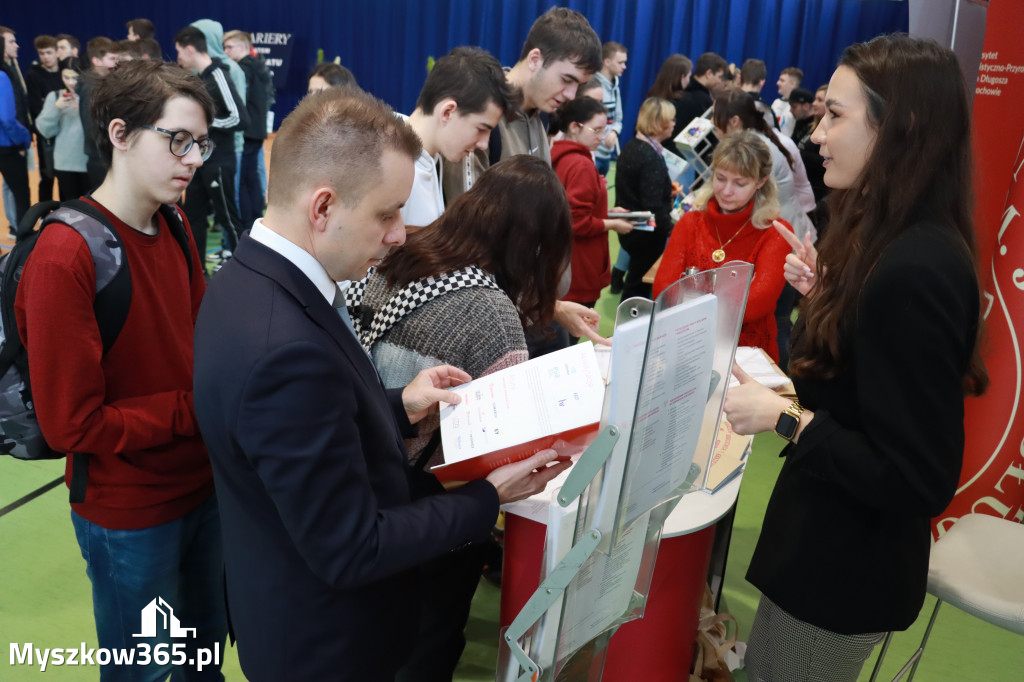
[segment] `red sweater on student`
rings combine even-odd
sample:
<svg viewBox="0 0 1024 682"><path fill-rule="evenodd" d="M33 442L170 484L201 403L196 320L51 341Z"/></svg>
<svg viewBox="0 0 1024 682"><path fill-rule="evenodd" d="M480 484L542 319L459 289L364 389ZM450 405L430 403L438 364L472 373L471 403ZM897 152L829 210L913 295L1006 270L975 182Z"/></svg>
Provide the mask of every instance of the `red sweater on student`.
<svg viewBox="0 0 1024 682"><path fill-rule="evenodd" d="M738 213L726 214L722 213L715 198L711 198L704 212L696 210L684 214L674 228L666 248L653 285L653 294L656 298L663 290L680 278L687 267L695 266L701 271L716 268L729 261L745 261L755 266L746 306L738 345L760 347L778 363L777 326L774 315L777 301L785 284L783 269L786 255L792 251L784 238L773 228L757 229L749 221L753 211L753 201ZM714 262L711 254L725 242L725 259L722 264ZM787 222L779 219L789 230L793 229Z"/></svg>
<svg viewBox="0 0 1024 682"><path fill-rule="evenodd" d="M561 140L554 143L551 153L553 169L565 188L571 212L573 236L571 263L572 276L569 292L564 296L564 300L582 303L592 303L600 297L601 290L610 283L610 258L607 232L604 225L604 218L608 218L608 199L605 181L597 171L591 152L584 145L568 140Z"/></svg>
<svg viewBox="0 0 1024 682"><path fill-rule="evenodd" d="M109 529L135 529L151 527L180 517L203 502L214 490L211 467L194 417L192 383L194 322L205 287L201 265L194 242L191 249L193 275L191 280L180 248L161 216L157 235L150 236L134 230L95 202L91 202L105 213L124 243L132 281L132 296L125 325L105 356L94 312L95 266L85 239L67 225L51 224L42 234L26 264L16 298L15 309L20 335L26 347L38 420L48 444L57 451L90 453L85 503L71 505L75 512L93 523ZM70 486L73 454L68 455L65 479Z"/></svg>

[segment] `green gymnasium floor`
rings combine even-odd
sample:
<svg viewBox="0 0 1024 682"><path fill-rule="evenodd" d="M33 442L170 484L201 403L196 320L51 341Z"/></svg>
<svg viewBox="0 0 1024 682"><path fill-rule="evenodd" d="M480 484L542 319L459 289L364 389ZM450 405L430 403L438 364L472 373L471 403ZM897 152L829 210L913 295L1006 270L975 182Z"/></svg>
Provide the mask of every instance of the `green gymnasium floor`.
<svg viewBox="0 0 1024 682"><path fill-rule="evenodd" d="M59 486L0 518L0 641L9 660L9 644L31 642L40 647L96 646L89 585L70 522L66 488ZM1024 638L987 624L947 605L943 606L916 679L922 682L1016 682L1024 677ZM742 640L749 630L759 594L743 579L771 488L780 468L778 439L770 435L758 438L743 481L733 533L722 609L736 615ZM492 682L497 649L498 589L482 580L467 629L468 645L455 679L461 682ZM63 462L21 462L6 457L0 458L0 509L61 475ZM8 682L97 680L97 670L77 667L51 667L44 672L24 666L11 667L7 659L0 664L0 680ZM929 598L924 614L909 632L897 635L887 657L883 679L890 680L920 640L933 600ZM233 648L226 650L224 672L228 682L243 681ZM735 679L745 682L746 676L739 670ZM866 669L861 679L866 680L870 671Z"/></svg>
<svg viewBox="0 0 1024 682"><path fill-rule="evenodd" d="M10 666L10 644L31 642L40 648L97 646L91 610L90 587L70 522L66 488L62 484L0 518L0 641L8 659L0 663L0 682L63 681L74 682L99 679L96 668L51 667L41 674L37 667ZM916 678L920 682L1017 682L1024 678L1024 638L983 622L947 605L943 606ZM758 592L742 578L754 548L767 500L782 462L777 456L782 441L770 434L758 437L743 480L731 541L722 608L736 616L742 641L747 636L757 604ZM481 580L467 629L468 644L455 678L459 682L492 682L497 651L498 588ZM22 462L0 456L0 510L63 474L63 462ZM909 631L895 636L880 678L889 681L916 648L935 600L929 597L921 617ZM616 302L606 289L597 307L602 316L602 332L610 333ZM233 649L226 650L223 671L228 682L244 681ZM220 233L211 233L207 249L219 248ZM867 680L873 660L866 667L860 680ZM746 682L744 671L736 671L736 681ZM612 236L613 263L618 241ZM684 670L676 680L686 680Z"/></svg>

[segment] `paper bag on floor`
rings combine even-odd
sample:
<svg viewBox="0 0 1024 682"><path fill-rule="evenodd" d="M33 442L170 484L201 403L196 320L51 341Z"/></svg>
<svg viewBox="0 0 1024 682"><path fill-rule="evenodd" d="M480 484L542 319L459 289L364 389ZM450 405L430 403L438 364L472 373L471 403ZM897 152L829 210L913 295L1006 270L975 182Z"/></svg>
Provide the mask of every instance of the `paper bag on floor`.
<svg viewBox="0 0 1024 682"><path fill-rule="evenodd" d="M731 670L739 666L739 658L733 650L737 643L738 627L734 617L729 614L716 614L713 607L713 600L709 586L705 586L705 591L702 606L689 682L734 682ZM728 621L733 623L732 634L728 633Z"/></svg>

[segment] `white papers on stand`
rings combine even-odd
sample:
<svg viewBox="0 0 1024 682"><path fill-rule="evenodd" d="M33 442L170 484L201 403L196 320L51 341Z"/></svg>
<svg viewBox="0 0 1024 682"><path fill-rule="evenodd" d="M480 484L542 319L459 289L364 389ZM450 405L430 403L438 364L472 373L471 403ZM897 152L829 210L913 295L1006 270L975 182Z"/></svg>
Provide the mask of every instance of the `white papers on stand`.
<svg viewBox="0 0 1024 682"><path fill-rule="evenodd" d="M650 320L649 315L617 325L613 339L609 380L610 403L608 413L608 424L616 426L620 431L620 436L606 465L594 520L592 525L602 531L603 537L599 548L606 552L610 544L619 502L643 365Z"/></svg>
<svg viewBox="0 0 1024 682"><path fill-rule="evenodd" d="M762 349L758 347L738 347L735 356L735 362L750 376L762 384L770 388L776 388L788 384L790 379L779 371ZM740 382L731 374L729 387L738 386Z"/></svg>
<svg viewBox="0 0 1024 682"><path fill-rule="evenodd" d="M658 312L654 319L630 448L623 502L626 506L617 526L622 528L671 497L685 482L694 458L710 388L717 321L717 297L711 293Z"/></svg>
<svg viewBox="0 0 1024 682"><path fill-rule="evenodd" d="M696 117L687 125L682 130L674 139L675 143L680 150L692 151L709 136L714 127L713 122L706 118L700 117Z"/></svg>

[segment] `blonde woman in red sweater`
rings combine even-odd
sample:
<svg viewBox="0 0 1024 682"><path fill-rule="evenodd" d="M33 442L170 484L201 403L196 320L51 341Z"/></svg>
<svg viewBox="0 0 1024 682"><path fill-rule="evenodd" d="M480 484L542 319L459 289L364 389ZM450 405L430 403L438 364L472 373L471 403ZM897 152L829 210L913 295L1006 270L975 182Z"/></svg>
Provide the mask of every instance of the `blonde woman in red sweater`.
<svg viewBox="0 0 1024 682"><path fill-rule="evenodd" d="M792 232L792 227L778 217L780 210L775 182L772 176L772 159L766 144L751 131L738 131L725 136L715 150L712 165L712 182L704 185L695 199L695 209L685 214L676 225L670 238L653 286L655 297L684 274L690 266L703 270L715 268L729 261L746 261L756 266L748 297L739 341L740 345L761 347L778 363L777 327L774 315L776 303L785 283L783 268L790 247L780 233L771 228L774 221Z"/></svg>
<svg viewBox="0 0 1024 682"><path fill-rule="evenodd" d="M599 175L592 154L607 135L607 111L601 102L585 96L567 102L553 114L551 127L564 134L564 138L554 143L551 153L553 169L565 188L571 211L573 236L571 264L572 276L569 292L562 298L592 308L600 296L601 290L609 285L611 277L608 238L607 233L612 230L624 235L634 228L628 221L609 217L608 196L604 178Z"/></svg>

